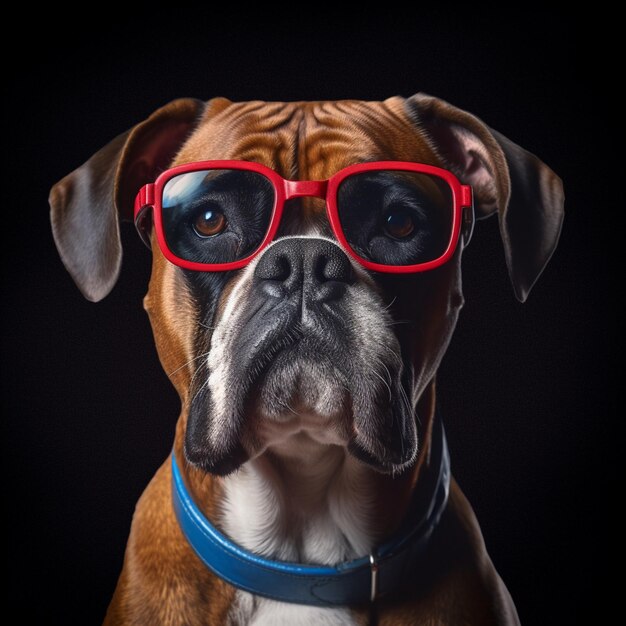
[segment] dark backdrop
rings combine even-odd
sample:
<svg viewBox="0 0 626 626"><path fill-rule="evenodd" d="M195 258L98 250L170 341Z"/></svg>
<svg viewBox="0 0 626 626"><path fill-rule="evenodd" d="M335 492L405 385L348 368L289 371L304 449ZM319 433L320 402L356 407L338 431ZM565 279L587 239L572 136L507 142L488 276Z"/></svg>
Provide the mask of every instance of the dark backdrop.
<svg viewBox="0 0 626 626"><path fill-rule="evenodd" d="M22 60L19 48L6 53L5 163L3 225L3 391L5 438L4 498L8 557L8 602L20 608L23 623L94 624L101 620L120 570L134 503L170 448L178 411L178 400L159 366L142 302L150 272L150 256L128 224L122 230L126 255L120 280L111 295L97 306L83 299L60 263L49 232L47 198L49 187L119 133L171 99L182 96L280 100L353 98L374 99L426 90L466 109L543 159L565 180L567 217L559 249L525 305L516 302L508 281L495 218L478 224L472 245L464 254L465 308L439 376L440 403L449 435L454 473L477 511L491 556L513 595L524 624L600 623L612 593L605 567L612 559L610 505L618 450L608 357L618 341L610 331L615 262L610 216L623 209L623 201L612 210L612 181L623 176L618 164L597 147L596 138L608 135L611 116L602 93L593 94L593 71L586 36L590 26L569 16L509 9L510 18L483 11L415 12L408 16L389 6L386 17L358 15L345 26L326 7L323 19L309 20L320 9L299 4L292 22L273 23L244 11L228 19L188 7L147 17L130 13L118 18L103 16L74 30L57 15L44 34L24 33L23 46L35 41L44 51L35 63Z"/></svg>

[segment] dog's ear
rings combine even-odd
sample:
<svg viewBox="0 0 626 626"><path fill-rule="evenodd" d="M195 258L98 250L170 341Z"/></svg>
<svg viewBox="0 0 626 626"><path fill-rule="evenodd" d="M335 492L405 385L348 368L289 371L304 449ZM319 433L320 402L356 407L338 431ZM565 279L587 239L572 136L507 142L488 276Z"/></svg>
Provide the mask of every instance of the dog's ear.
<svg viewBox="0 0 626 626"><path fill-rule="evenodd" d="M523 302L549 260L557 244L563 219L564 194L561 179L536 157L486 125L476 117L441 100L424 94L417 94L407 100L408 113L426 135L433 149L462 182L473 186L477 218L486 217L497 211L508 270L517 298Z"/></svg>
<svg viewBox="0 0 626 626"><path fill-rule="evenodd" d="M192 99L178 99L157 110L145 120L114 139L82 165L53 186L49 197L53 235L63 263L86 298L98 302L112 290L119 273L122 255L118 219L132 220L134 197L143 184L154 181L159 172L166 168L200 118L206 106L203 101Z"/></svg>

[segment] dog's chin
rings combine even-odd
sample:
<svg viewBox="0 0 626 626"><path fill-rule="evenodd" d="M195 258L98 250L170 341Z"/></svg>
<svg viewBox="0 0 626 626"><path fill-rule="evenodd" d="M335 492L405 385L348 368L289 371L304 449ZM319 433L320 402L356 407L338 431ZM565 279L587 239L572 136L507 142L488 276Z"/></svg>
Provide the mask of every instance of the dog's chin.
<svg viewBox="0 0 626 626"><path fill-rule="evenodd" d="M355 400L349 374L341 369L335 361L319 357L314 360L302 355L297 346L278 353L256 382L249 407L244 444L249 458L254 458L269 449L289 454L288 446L294 437L304 436L318 444L342 446L352 456L382 473L398 474L413 464L418 450L414 416L402 399L407 397L400 388L401 382L397 379L397 388L390 396L388 392L371 399L371 408L380 407L377 416L369 412L365 426L362 411L359 419L355 419L354 406L363 406L362 398Z"/></svg>
<svg viewBox="0 0 626 626"><path fill-rule="evenodd" d="M314 360L301 356L297 347L277 354L252 388L246 411L247 418L244 436L244 445L250 457L258 456L268 449L277 450L288 453L287 447L292 440L303 437L323 445L335 445L347 447L352 431L351 402L344 374L331 362L318 359Z"/></svg>
<svg viewBox="0 0 626 626"><path fill-rule="evenodd" d="M293 435L303 435L321 444L344 446L349 454L380 472L397 474L413 464L417 453L417 437L415 416L409 402L408 376L399 359L381 364L381 372L376 371L374 363L365 365L365 359L348 358L354 351L320 346L317 339L305 336L286 345L272 348L245 360L250 364L237 379L239 383L214 394L209 385L204 385L194 394L189 413L185 441L185 454L191 463L207 472L219 475L231 473L248 460L279 444L285 449Z"/></svg>
<svg viewBox="0 0 626 626"><path fill-rule="evenodd" d="M254 386L251 393L254 407L252 412L261 419L282 419L291 415L305 413L316 414L323 418L333 416L344 415L350 410L350 406L346 374L329 359L323 358L313 359L301 353L297 346L277 354Z"/></svg>

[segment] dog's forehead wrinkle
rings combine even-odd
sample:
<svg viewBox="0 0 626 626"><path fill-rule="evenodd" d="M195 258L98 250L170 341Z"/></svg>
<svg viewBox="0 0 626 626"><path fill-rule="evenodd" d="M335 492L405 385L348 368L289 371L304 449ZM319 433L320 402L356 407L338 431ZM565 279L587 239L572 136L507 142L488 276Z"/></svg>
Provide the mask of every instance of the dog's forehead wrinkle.
<svg viewBox="0 0 626 626"><path fill-rule="evenodd" d="M326 179L343 167L353 163L378 159L414 160L418 157L432 160L433 153L425 139L418 133L404 110L402 98L392 98L382 102L373 102L353 100L310 102L276 102L232 103L214 116L207 116L179 152L174 163L178 164L205 159L238 159L260 162L273 168L287 178L308 179Z"/></svg>

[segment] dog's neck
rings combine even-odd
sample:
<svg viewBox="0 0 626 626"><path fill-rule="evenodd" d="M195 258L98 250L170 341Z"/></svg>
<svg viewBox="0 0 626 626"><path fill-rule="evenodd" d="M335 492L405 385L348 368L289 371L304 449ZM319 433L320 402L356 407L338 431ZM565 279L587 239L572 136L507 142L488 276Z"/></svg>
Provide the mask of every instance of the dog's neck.
<svg viewBox="0 0 626 626"><path fill-rule="evenodd" d="M434 410L434 385L430 385L422 396L417 409L422 426L420 454L415 467L398 477L383 475L351 456L344 447L319 443L305 433L296 433L271 446L261 455L245 463L239 470L223 479L207 479L194 472L189 478L195 496L209 518L234 541L249 550L270 558L312 564L332 564L366 555L393 533L402 522L430 444L430 431Z"/></svg>
<svg viewBox="0 0 626 626"><path fill-rule="evenodd" d="M342 447L318 443L305 434L297 434L248 463L240 471L224 479L224 497L222 505L221 525L229 536L249 550L277 559L306 563L331 564L369 553L381 531L376 514L376 495L372 490L372 471L348 455Z"/></svg>

